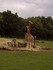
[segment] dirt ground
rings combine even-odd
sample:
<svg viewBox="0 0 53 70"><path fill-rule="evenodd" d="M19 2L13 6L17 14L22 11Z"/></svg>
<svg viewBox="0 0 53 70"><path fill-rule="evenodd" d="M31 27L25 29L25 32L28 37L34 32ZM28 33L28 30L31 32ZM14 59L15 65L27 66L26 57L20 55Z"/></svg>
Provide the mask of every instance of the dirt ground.
<svg viewBox="0 0 53 70"><path fill-rule="evenodd" d="M34 48L21 48L15 47L17 48L13 47L15 48L11 47L10 48L7 44L7 42L11 42L12 39L2 38L0 38L0 50L4 50L13 51L53 51L53 48L48 47L50 48L41 47L36 45L36 47Z"/></svg>

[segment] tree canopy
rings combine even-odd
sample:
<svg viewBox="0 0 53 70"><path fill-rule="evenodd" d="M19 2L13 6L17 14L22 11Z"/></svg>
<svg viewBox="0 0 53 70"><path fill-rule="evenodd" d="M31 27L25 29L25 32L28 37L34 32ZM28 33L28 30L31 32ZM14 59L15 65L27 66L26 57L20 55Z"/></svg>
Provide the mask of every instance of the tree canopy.
<svg viewBox="0 0 53 70"><path fill-rule="evenodd" d="M49 39L53 40L53 18L51 16L45 17L43 16L39 17L41 16L35 17L30 17L26 19L25 19L21 17L19 17L17 13L13 14L11 11L7 10L8 11L0 12L0 37L15 37L20 38L18 37L23 38L24 38L26 31L27 31L26 27L28 24L30 19L33 23L33 25L31 27L31 33L32 35L37 37L37 39Z"/></svg>

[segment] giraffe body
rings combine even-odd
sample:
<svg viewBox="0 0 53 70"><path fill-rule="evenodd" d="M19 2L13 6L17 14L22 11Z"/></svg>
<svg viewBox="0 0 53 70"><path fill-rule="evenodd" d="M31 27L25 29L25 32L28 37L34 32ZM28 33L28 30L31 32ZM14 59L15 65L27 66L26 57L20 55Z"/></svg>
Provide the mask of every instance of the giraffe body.
<svg viewBox="0 0 53 70"><path fill-rule="evenodd" d="M31 26L30 22L28 27L27 25L27 33L25 34L25 38L27 42L27 48L31 48L32 46L32 42L34 39L35 38L31 35L30 30L30 24Z"/></svg>

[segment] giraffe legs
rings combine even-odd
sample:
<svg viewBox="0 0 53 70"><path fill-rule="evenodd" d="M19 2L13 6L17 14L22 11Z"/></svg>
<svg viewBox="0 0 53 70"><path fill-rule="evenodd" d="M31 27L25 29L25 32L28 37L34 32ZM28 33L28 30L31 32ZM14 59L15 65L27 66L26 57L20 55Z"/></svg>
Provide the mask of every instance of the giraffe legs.
<svg viewBox="0 0 53 70"><path fill-rule="evenodd" d="M31 42L27 42L27 48L31 48L32 47L32 43Z"/></svg>

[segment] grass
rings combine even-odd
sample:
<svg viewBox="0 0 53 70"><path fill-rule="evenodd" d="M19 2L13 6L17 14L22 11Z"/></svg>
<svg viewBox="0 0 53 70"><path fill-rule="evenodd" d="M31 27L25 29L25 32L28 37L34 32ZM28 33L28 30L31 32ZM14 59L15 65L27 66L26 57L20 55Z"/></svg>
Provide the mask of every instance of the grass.
<svg viewBox="0 0 53 70"><path fill-rule="evenodd" d="M18 52L14 51L1 51L0 49L0 70L53 70L53 52L36 52L22 51L24 52L20 51L16 51ZM46 41L36 40L36 45L43 47L43 46L46 47L53 47L53 41ZM0 44L4 42L10 41L13 39L4 38L0 38ZM23 39L16 39L21 42L25 40Z"/></svg>
<svg viewBox="0 0 53 70"><path fill-rule="evenodd" d="M21 52L16 52L4 51L0 51L0 70L53 70L53 52L25 52L23 51L24 52L19 51Z"/></svg>
<svg viewBox="0 0 53 70"><path fill-rule="evenodd" d="M53 41L46 41L40 40L36 40L36 45L43 47L53 47Z"/></svg>

